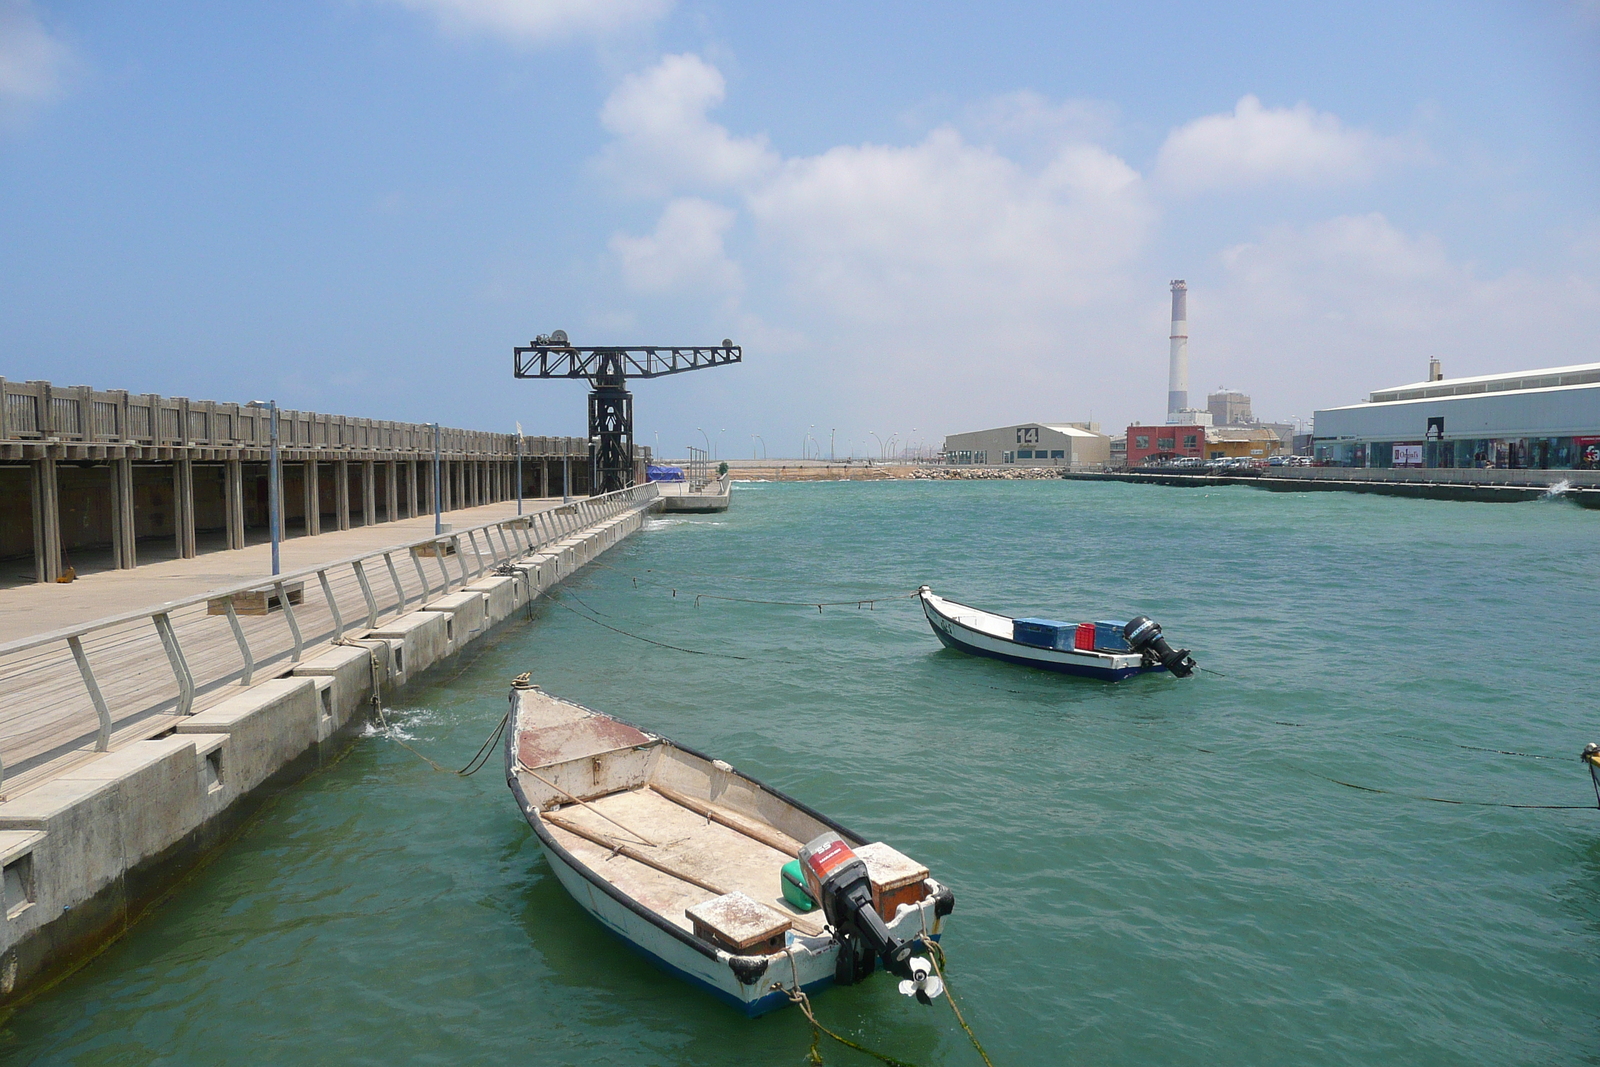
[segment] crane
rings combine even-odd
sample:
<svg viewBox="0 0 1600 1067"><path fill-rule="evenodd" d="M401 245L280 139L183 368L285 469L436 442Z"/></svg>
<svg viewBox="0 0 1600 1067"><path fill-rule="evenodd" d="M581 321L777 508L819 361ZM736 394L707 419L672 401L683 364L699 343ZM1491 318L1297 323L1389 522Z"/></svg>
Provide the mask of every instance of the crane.
<svg viewBox="0 0 1600 1067"><path fill-rule="evenodd" d="M588 434L595 447L594 460L595 474L592 495L626 488L634 483L632 395L625 385L628 378L651 378L742 362L742 348L725 338L720 346L634 346L580 347L571 345L564 330L556 330L514 350L514 377L520 379L587 379L591 386L588 403Z"/></svg>

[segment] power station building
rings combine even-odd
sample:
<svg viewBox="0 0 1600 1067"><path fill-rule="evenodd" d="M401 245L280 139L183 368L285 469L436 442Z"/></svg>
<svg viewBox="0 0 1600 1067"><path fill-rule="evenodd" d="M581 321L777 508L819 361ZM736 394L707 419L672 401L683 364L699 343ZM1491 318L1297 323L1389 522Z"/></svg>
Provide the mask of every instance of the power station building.
<svg viewBox="0 0 1600 1067"><path fill-rule="evenodd" d="M1600 363L1595 363L1444 380L1434 360L1429 380L1371 392L1369 402L1314 412L1313 447L1316 460L1330 465L1364 467L1600 469Z"/></svg>
<svg viewBox="0 0 1600 1067"><path fill-rule="evenodd" d="M1097 423L1074 423L1052 424L1028 423L946 436L942 452L943 462L948 465L965 466L1081 467L1106 465L1109 461L1111 439L1098 431Z"/></svg>

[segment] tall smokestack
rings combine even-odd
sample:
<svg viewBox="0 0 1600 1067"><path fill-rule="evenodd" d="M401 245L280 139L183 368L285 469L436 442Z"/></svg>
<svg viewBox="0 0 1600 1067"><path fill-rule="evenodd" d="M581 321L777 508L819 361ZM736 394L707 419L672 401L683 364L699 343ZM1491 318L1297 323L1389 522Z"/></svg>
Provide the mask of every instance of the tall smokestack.
<svg viewBox="0 0 1600 1067"><path fill-rule="evenodd" d="M1188 407L1187 368L1186 282L1182 279L1171 281L1172 303L1172 318L1170 342L1168 409L1169 416Z"/></svg>

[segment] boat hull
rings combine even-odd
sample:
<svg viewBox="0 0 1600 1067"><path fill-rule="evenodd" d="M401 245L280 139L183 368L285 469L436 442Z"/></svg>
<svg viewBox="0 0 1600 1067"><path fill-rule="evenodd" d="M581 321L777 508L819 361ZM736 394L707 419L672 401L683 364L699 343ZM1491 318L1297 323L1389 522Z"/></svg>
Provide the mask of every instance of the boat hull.
<svg viewBox="0 0 1600 1067"><path fill-rule="evenodd" d="M1069 675L1111 682L1119 682L1139 674L1166 670L1158 664L1146 666L1138 656L1080 653L1034 647L988 633L963 623L959 618L940 611L927 596L922 596L922 605L931 629L944 646L969 654Z"/></svg>
<svg viewBox="0 0 1600 1067"><path fill-rule="evenodd" d="M789 992L797 987L811 993L834 983L840 946L827 931L816 935L790 929L783 951L766 955L734 955L688 931L635 899L563 845L531 799L519 772L526 767L518 762L519 694L515 690L505 752L508 783L527 822L538 837L550 868L575 902L609 932L662 969L707 992L746 1015L757 1016L792 1003ZM908 941L924 935L939 941L943 919L954 906L951 892L929 877L927 896L915 903L902 904L887 926L897 937ZM736 778L858 843L863 839L789 797L683 746L652 737L647 744L633 750L654 749L657 757L669 750L719 770L730 780ZM596 775L601 771L598 757L594 765Z"/></svg>

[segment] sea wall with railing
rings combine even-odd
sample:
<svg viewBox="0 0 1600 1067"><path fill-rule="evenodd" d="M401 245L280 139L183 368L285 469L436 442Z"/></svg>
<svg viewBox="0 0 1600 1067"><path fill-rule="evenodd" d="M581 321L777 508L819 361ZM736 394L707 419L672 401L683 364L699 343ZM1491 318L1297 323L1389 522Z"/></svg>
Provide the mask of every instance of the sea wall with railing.
<svg viewBox="0 0 1600 1067"><path fill-rule="evenodd" d="M0 999L16 995L116 931L251 810L264 792L332 756L386 693L437 667L521 612L540 594L641 527L660 492L647 484L526 515L476 525L290 573L229 585L187 598L0 645L0 868L4 921L0 931Z"/></svg>

